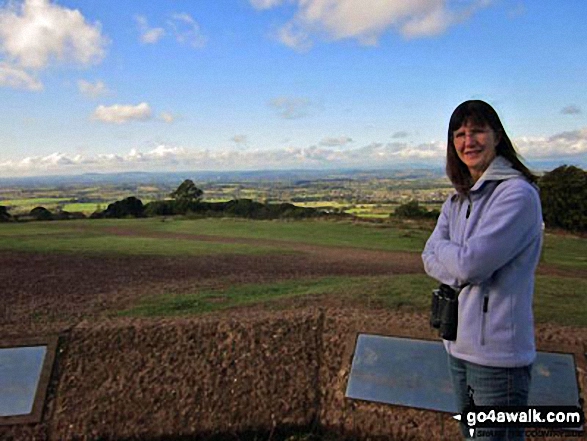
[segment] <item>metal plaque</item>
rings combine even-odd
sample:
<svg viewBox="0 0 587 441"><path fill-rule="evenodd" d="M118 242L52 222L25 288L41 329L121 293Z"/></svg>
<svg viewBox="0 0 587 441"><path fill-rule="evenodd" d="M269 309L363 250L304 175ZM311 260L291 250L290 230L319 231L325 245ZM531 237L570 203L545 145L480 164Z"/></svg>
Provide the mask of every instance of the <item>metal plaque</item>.
<svg viewBox="0 0 587 441"><path fill-rule="evenodd" d="M56 353L58 342L58 336L37 337L0 340L0 425L21 424L35 423L41 421L47 389L50 381L52 368Z"/></svg>
<svg viewBox="0 0 587 441"><path fill-rule="evenodd" d="M0 348L0 416L8 416L25 415L31 413L47 349L46 346L35 346L37 347Z"/></svg>
<svg viewBox="0 0 587 441"><path fill-rule="evenodd" d="M458 413L449 372L447 355L442 342L364 334L358 334L346 394L347 398L453 413ZM533 365L529 405L562 405L577 406L579 402L579 390L577 382L575 360L572 354L548 352L538 352L536 360Z"/></svg>

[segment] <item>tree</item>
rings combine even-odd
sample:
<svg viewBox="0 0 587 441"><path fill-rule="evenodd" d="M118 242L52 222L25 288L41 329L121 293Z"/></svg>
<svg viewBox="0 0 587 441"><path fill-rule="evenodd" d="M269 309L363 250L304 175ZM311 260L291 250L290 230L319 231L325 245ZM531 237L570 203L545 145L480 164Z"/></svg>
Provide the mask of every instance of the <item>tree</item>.
<svg viewBox="0 0 587 441"><path fill-rule="evenodd" d="M427 218L434 219L438 217L439 213L437 210L433 210L429 211L425 208L420 206L417 200L412 200L397 207L394 212L395 216L400 218L415 219L425 219Z"/></svg>
<svg viewBox="0 0 587 441"><path fill-rule="evenodd" d="M192 180L186 179L181 183L177 189L170 194L170 196L177 201L181 201L190 203L195 202L199 202L203 195L203 191L197 187Z"/></svg>
<svg viewBox="0 0 587 441"><path fill-rule="evenodd" d="M144 208L143 204L141 200L131 196L120 201L117 201L113 203L108 205L107 209L103 213L103 217L110 218L138 217L142 217L144 213Z"/></svg>
<svg viewBox="0 0 587 441"><path fill-rule="evenodd" d="M557 227L572 231L587 231L587 172L575 166L571 166L563 165L543 175L539 182L540 189L544 222L549 227Z"/></svg>
<svg viewBox="0 0 587 441"><path fill-rule="evenodd" d="M174 215L174 201L164 200L158 200L147 203L144 207L144 212L145 216L149 217L158 216L165 216Z"/></svg>
<svg viewBox="0 0 587 441"><path fill-rule="evenodd" d="M39 206L32 209L29 214L32 217L36 220L50 220L54 219L52 214L49 210L44 207L40 206Z"/></svg>
<svg viewBox="0 0 587 441"><path fill-rule="evenodd" d="M0 222L13 220L12 219L12 217L8 211L7 207L5 206L0 206Z"/></svg>

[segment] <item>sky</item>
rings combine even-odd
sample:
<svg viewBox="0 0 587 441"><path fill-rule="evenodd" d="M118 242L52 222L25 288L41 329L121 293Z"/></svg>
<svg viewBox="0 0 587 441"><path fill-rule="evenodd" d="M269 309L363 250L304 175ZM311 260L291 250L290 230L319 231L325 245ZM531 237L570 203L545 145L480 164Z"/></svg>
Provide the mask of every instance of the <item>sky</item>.
<svg viewBox="0 0 587 441"><path fill-rule="evenodd" d="M413 165L444 167L448 119L456 106L467 99L482 99L493 105L523 158L531 164L547 160L586 167L587 154L587 1L578 0L155 0L149 2L136 0L0 0L0 177L68 174L95 172L377 168Z"/></svg>

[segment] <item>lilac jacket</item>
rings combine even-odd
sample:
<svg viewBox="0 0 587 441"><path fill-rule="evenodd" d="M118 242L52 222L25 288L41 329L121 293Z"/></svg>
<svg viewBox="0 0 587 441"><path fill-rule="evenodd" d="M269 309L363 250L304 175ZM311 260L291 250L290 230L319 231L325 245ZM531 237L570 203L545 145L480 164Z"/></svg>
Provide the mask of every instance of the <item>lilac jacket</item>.
<svg viewBox="0 0 587 441"><path fill-rule="evenodd" d="M532 307L535 271L540 257L542 242L542 216L540 199L536 187L527 181L505 158L498 156L472 188L468 199L462 201L455 193L445 202L436 226L425 247L422 256L426 273L440 282L453 286L469 285L462 290L459 296L458 332L456 342L444 341L447 352L455 357L481 365L499 367L517 367L531 364L535 357L534 329Z"/></svg>

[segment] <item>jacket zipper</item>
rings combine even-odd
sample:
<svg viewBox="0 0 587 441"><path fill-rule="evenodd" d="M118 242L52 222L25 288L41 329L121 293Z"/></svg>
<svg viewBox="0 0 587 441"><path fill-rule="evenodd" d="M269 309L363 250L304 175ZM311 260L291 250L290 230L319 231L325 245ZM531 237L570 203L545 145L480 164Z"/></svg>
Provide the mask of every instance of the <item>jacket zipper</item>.
<svg viewBox="0 0 587 441"><path fill-rule="evenodd" d="M487 295L484 295L483 302L482 318L481 327L481 345L484 346L485 344L486 322L486 318L488 309L488 299Z"/></svg>
<svg viewBox="0 0 587 441"><path fill-rule="evenodd" d="M472 202L470 196L467 196L467 200L468 204L467 206L464 224L460 229L461 229L460 236L460 244L464 244L465 240L465 236L467 231L467 227L468 221L471 211ZM458 219L462 219L459 215Z"/></svg>

